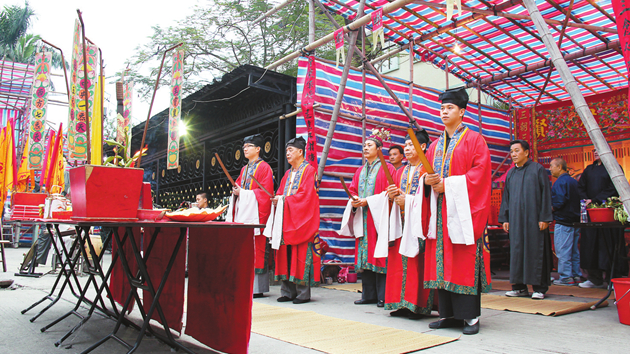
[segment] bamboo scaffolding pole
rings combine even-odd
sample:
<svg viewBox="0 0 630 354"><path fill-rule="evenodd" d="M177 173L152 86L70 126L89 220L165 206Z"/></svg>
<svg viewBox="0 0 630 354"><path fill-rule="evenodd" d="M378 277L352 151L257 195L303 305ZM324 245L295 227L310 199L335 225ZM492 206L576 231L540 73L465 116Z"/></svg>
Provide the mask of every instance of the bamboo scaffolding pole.
<svg viewBox="0 0 630 354"><path fill-rule="evenodd" d="M386 127L393 130L406 131L406 128L392 124L373 119L367 118L364 121L367 123L374 124L374 125ZM356 121L362 121L362 119L345 113L340 113L339 116L348 119ZM324 113L328 114L332 114L333 111L328 109L322 108L317 108L314 110Z"/></svg>
<svg viewBox="0 0 630 354"><path fill-rule="evenodd" d="M513 128L514 122L514 112L513 101L512 96L509 96L509 131L510 141L514 140Z"/></svg>
<svg viewBox="0 0 630 354"><path fill-rule="evenodd" d="M342 178L346 178L351 179L353 178L353 174L349 173L327 171L326 171L325 170L324 175L333 177ZM337 264L336 262L335 264Z"/></svg>
<svg viewBox="0 0 630 354"><path fill-rule="evenodd" d="M530 16L516 14L512 14L507 12L488 10L479 9L466 6L462 6L461 10L473 13L499 17L518 20L531 20ZM568 27L580 28L595 31L611 33L617 33L616 29L614 28L605 27L589 25L583 23L571 22L567 22ZM414 0L414 4L422 5L436 9L446 9L446 4L438 4L420 0ZM562 21L549 19L543 19L548 24L555 24L557 25L562 23Z"/></svg>
<svg viewBox="0 0 630 354"><path fill-rule="evenodd" d="M503 166L507 160L510 156L511 155L510 152L508 152L505 157L499 165L492 174L491 176L491 180L494 179L495 176L498 172Z"/></svg>
<svg viewBox="0 0 630 354"><path fill-rule="evenodd" d="M287 0L277 5L255 20L252 24L252 26L257 24L257 23L270 16L274 14L278 11L290 4L296 0Z"/></svg>
<svg viewBox="0 0 630 354"><path fill-rule="evenodd" d="M630 185L626 179L623 172L604 137L585 100L574 79L568 66L554 42L548 26L542 19L542 15L533 0L524 0L524 3L549 53L555 66L559 73L570 95L576 111L580 117L599 155L602 162L609 174L615 187L619 193L621 200L626 208L630 211Z"/></svg>
<svg viewBox="0 0 630 354"><path fill-rule="evenodd" d="M518 76L524 73L533 71L554 65L551 59L545 59L545 60L525 66L519 69L510 70L500 74L493 74L487 77L483 77L481 80L481 84L485 85L494 83L503 79ZM585 50L572 53L564 56L564 60L570 61L581 58L593 55L600 52L612 49L619 48L620 44L618 40L616 40L609 43L596 46ZM471 88L474 84L469 84L465 85Z"/></svg>
<svg viewBox="0 0 630 354"><path fill-rule="evenodd" d="M139 155L137 162L137 167L141 168L140 167L142 156L142 150L144 146L150 118L151 118L151 114L152 108L159 85L159 83L166 55L170 51L183 45L183 41L165 50L163 56L156 80L152 97L144 127L140 148L141 153Z"/></svg>
<svg viewBox="0 0 630 354"><path fill-rule="evenodd" d="M477 99L478 109L478 118L479 134L483 136L483 132L482 115L481 95L481 86L477 80L478 86L477 84L478 101Z"/></svg>
<svg viewBox="0 0 630 354"><path fill-rule="evenodd" d="M87 67L87 51L84 22L82 18L81 10L77 9L78 16L81 24L81 29L82 35L84 72L85 90L85 98L84 96L85 109L87 144L87 165L91 164L91 149L90 120L88 100L89 92L87 89L88 88Z"/></svg>
<svg viewBox="0 0 630 354"><path fill-rule="evenodd" d="M298 57L303 52L309 52L333 40L334 38L334 32L332 32L327 35L304 47L290 54L267 66L265 69L273 69L285 63ZM351 23L343 27L344 29L344 33L354 31L371 22L371 15L365 15L359 17ZM383 11L383 14L387 14L396 10L412 2L414 0L397 0L382 7Z"/></svg>
<svg viewBox="0 0 630 354"><path fill-rule="evenodd" d="M308 18L309 26L308 38L309 44L313 43L315 40L315 14L313 0L308 0L308 6L309 14Z"/></svg>
<svg viewBox="0 0 630 354"><path fill-rule="evenodd" d="M366 109L366 68L362 67L362 109L361 114L362 114L361 118L362 128L362 146L365 146L366 138L367 118ZM362 42L362 46L361 51L364 56L366 52L366 45L365 43L366 39L365 26L361 30ZM366 158L362 153L362 164L365 164Z"/></svg>
<svg viewBox="0 0 630 354"><path fill-rule="evenodd" d="M334 107L322 152L322 153L318 167L318 182L321 182L321 180L332 141L337 120L339 116L346 85L354 52L356 48L356 42L359 32L354 30L350 36L350 37L348 54L343 69L343 71L338 88L337 94ZM358 14L363 15L364 8L366 0L361 0ZM365 16L357 16L361 18Z"/></svg>
<svg viewBox="0 0 630 354"><path fill-rule="evenodd" d="M292 112L279 116L279 119L282 120L292 117L302 112L302 109L300 108ZM321 104L319 103L315 103L312 108L316 108L321 106Z"/></svg>
<svg viewBox="0 0 630 354"><path fill-rule="evenodd" d="M445 70L445 80L446 88L448 91L449 87L449 67L448 56L445 56L444 60Z"/></svg>

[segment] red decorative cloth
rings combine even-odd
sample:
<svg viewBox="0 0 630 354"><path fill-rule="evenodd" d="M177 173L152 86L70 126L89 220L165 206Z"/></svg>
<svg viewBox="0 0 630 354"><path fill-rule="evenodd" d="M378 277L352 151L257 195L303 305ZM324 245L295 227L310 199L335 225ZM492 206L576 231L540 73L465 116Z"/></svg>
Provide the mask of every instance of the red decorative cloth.
<svg viewBox="0 0 630 354"><path fill-rule="evenodd" d="M209 229L205 228L189 228L188 299L186 333L213 349L228 353L247 353L251 330L253 281L254 277L254 246L252 229L232 228Z"/></svg>
<svg viewBox="0 0 630 354"><path fill-rule="evenodd" d="M172 329L181 333L184 302L185 280L185 267L186 239L184 239L179 249L174 263L166 282L160 298L160 304L168 325ZM180 234L180 228L168 227L170 228L161 228L147 261L147 269L153 286L156 292L158 288L167 266ZM145 228L144 233L143 251L146 256L147 251L155 230L154 228ZM153 299L149 291L143 290L143 304L144 310L148 313L150 307L152 303ZM162 324L157 308L152 314L152 318Z"/></svg>
<svg viewBox="0 0 630 354"><path fill-rule="evenodd" d="M109 287L113 297L113 300L123 306L131 289L128 279L126 277L120 258L119 258L114 265L110 277L110 282ZM130 268L131 274L136 275L138 270L131 243L132 238L130 234L129 236L123 245L123 250ZM140 247L140 237L141 232L139 226L133 229L133 232L137 247ZM112 259L117 254L118 250L117 244L114 239L115 236L112 233ZM124 237L126 231L124 227L119 227L118 232L121 242ZM128 309L128 313L132 312L135 300L132 296L131 304Z"/></svg>

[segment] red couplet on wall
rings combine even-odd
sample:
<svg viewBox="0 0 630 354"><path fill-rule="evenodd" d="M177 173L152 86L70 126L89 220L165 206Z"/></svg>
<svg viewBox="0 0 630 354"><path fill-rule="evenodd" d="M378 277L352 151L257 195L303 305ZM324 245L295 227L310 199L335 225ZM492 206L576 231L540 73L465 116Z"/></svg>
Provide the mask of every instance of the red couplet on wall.
<svg viewBox="0 0 630 354"><path fill-rule="evenodd" d="M132 219L136 217L142 187L143 169L85 165L70 170L71 197L73 209L73 218L82 219Z"/></svg>

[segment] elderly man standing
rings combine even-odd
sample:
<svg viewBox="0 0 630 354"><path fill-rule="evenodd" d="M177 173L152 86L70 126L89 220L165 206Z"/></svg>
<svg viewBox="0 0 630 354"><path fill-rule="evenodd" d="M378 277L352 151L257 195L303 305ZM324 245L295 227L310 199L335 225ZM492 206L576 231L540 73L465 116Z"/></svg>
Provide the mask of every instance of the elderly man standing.
<svg viewBox="0 0 630 354"><path fill-rule="evenodd" d="M562 157L557 157L552 160L550 164L550 171L552 175L556 180L551 189L553 214L555 222L554 237L554 241L555 249L558 260L558 267L559 279L553 282L554 285L562 285L566 286L577 285L581 276L580 265L580 258L578 246L578 241L580 236L578 228L574 227L574 223L579 222L580 214L580 199L576 180L569 175L566 161Z"/></svg>
<svg viewBox="0 0 630 354"><path fill-rule="evenodd" d="M311 296L310 286L315 285L320 281L320 274L321 260L319 231L320 213L316 169L305 160L306 141L301 136L287 141L286 148L286 157L292 168L286 172L272 201L276 208L269 217L264 235L271 238L272 248L276 250L275 269L275 280L281 281L281 296L276 301L285 302L291 301L295 304L309 303Z"/></svg>
<svg viewBox="0 0 630 354"><path fill-rule="evenodd" d="M529 296L527 285L531 284L533 288L532 299L543 299L550 284L550 274L552 265L551 254L551 244L548 229L549 224L553 219L551 203L551 192L548 174L542 165L529 159L530 148L528 142L521 140L511 141L510 147L511 157L516 166L507 173L499 216L499 222L503 223L503 229L509 233L510 245L510 281L512 285L512 291L508 291L505 295L509 297L522 297Z"/></svg>

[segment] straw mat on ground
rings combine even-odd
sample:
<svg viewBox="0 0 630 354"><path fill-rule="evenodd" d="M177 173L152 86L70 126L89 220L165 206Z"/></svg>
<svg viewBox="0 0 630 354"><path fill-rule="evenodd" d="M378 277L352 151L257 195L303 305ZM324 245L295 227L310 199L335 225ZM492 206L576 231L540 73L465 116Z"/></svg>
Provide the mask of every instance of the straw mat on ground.
<svg viewBox="0 0 630 354"><path fill-rule="evenodd" d="M458 339L385 327L321 315L314 312L268 305L254 302L253 307L252 332L323 352L336 354L369 353L377 354L394 353L407 353L451 342Z"/></svg>
<svg viewBox="0 0 630 354"><path fill-rule="evenodd" d="M586 303L565 301L543 300L534 300L530 298L520 297L510 297L486 294L482 294L481 303L482 308L498 310L506 310L516 312L535 314L539 314L549 316L557 316L587 310L597 302ZM609 306L606 300L599 307Z"/></svg>
<svg viewBox="0 0 630 354"><path fill-rule="evenodd" d="M339 290L362 293L362 284L358 282L357 283L353 283L337 284L321 286L324 288L336 290Z"/></svg>
<svg viewBox="0 0 630 354"><path fill-rule="evenodd" d="M562 295L586 298L602 299L607 293L607 289L587 288L581 288L577 286L567 286L551 285L548 290L546 294L555 295ZM492 280L492 290L503 290L507 291L512 290L511 285L509 281L503 280Z"/></svg>

